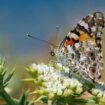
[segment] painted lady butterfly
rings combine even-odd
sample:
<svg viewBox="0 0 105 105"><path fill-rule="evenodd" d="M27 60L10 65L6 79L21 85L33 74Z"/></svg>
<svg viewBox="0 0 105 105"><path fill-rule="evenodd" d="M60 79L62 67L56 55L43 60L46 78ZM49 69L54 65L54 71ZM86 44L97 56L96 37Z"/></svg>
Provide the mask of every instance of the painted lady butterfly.
<svg viewBox="0 0 105 105"><path fill-rule="evenodd" d="M52 55L54 55L55 54L57 61L61 63L65 66L67 66L75 72L81 75L85 78L88 78L94 81L97 81L101 76L101 72L103 68L103 64L102 47L102 31L105 26L105 19L103 13L99 12L94 12L96 13L90 14L78 22L75 28L70 31L66 36L62 42L61 42L59 47L54 49L54 54L52 51Z"/></svg>

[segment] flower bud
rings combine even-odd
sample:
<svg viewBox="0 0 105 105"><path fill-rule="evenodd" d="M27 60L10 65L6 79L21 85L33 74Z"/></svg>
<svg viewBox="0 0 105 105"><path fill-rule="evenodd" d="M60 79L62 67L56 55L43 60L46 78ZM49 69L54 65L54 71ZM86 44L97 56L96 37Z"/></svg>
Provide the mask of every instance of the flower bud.
<svg viewBox="0 0 105 105"><path fill-rule="evenodd" d="M83 90L82 87L77 87L76 92L77 94L81 94Z"/></svg>
<svg viewBox="0 0 105 105"><path fill-rule="evenodd" d="M65 89L64 92L64 96L68 96L73 94L73 91L70 89Z"/></svg>
<svg viewBox="0 0 105 105"><path fill-rule="evenodd" d="M92 89L92 94L94 95L96 95L100 92L96 89Z"/></svg>
<svg viewBox="0 0 105 105"><path fill-rule="evenodd" d="M52 92L48 94L48 96L49 100L53 100L55 96L56 95Z"/></svg>
<svg viewBox="0 0 105 105"><path fill-rule="evenodd" d="M61 96L63 92L61 91L63 90L58 90L57 93L58 96Z"/></svg>

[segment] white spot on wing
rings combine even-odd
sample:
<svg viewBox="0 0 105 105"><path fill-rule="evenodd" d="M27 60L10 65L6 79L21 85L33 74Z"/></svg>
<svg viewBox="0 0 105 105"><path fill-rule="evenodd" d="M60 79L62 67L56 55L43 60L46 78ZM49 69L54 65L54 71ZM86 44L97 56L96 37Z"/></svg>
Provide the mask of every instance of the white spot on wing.
<svg viewBox="0 0 105 105"><path fill-rule="evenodd" d="M70 37L71 32L68 32L67 35L68 36Z"/></svg>
<svg viewBox="0 0 105 105"><path fill-rule="evenodd" d="M78 35L77 35L73 33L71 33L71 37L75 39L78 39L79 38Z"/></svg>
<svg viewBox="0 0 105 105"><path fill-rule="evenodd" d="M84 28L88 30L88 28L89 28L87 23L85 21L81 20L80 22L79 20L79 24L82 26L84 26Z"/></svg>
<svg viewBox="0 0 105 105"><path fill-rule="evenodd" d="M68 44L67 49L69 53L74 53L74 52L71 46L69 45Z"/></svg>
<svg viewBox="0 0 105 105"><path fill-rule="evenodd" d="M91 28L92 32L95 32L96 30L96 26L94 26Z"/></svg>
<svg viewBox="0 0 105 105"><path fill-rule="evenodd" d="M87 59L86 56L82 55L81 54L80 61L85 61Z"/></svg>
<svg viewBox="0 0 105 105"><path fill-rule="evenodd" d="M75 43L75 48L78 49L79 49L80 45L79 43Z"/></svg>

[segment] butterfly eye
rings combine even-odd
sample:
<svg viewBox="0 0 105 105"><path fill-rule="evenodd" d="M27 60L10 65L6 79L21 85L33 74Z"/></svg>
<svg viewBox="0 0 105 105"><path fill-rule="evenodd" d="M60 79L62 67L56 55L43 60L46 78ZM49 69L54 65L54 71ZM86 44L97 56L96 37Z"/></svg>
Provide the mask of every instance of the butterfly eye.
<svg viewBox="0 0 105 105"><path fill-rule="evenodd" d="M50 52L51 56L55 56L55 55L54 51L52 51Z"/></svg>

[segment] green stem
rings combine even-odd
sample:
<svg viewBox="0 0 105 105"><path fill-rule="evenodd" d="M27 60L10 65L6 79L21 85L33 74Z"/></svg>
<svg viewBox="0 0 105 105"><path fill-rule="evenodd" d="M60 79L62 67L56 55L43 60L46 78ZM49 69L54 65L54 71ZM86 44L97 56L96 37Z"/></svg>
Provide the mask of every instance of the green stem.
<svg viewBox="0 0 105 105"><path fill-rule="evenodd" d="M52 105L52 101L50 100L48 100L48 105Z"/></svg>
<svg viewBox="0 0 105 105"><path fill-rule="evenodd" d="M7 105L17 105L19 104L15 102L8 94L2 87L0 90L0 94L5 101L6 101Z"/></svg>

